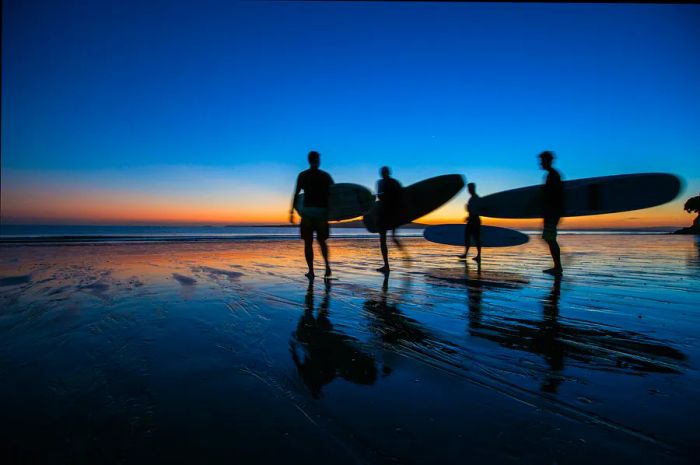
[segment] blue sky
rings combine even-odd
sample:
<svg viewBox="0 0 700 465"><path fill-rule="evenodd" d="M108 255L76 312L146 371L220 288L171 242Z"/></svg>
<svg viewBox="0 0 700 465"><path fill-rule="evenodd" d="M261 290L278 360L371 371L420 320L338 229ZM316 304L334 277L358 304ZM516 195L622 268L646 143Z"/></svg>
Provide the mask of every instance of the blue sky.
<svg viewBox="0 0 700 465"><path fill-rule="evenodd" d="M294 2L171 2L5 1L3 15L2 175L4 200L12 200L35 185L46 196L71 188L172 196L197 195L206 203L211 178L229 186L246 185L245 190L211 190L211 195L269 194L265 202L279 202L284 211L296 172L305 167L305 155L311 148L321 151L323 165L337 180L373 185L380 165L389 165L404 185L434 175L458 171L479 184L482 194L542 181L535 154L544 149L554 150L566 178L649 171L673 172L685 178L689 194L700 190L700 5L659 5Z"/></svg>

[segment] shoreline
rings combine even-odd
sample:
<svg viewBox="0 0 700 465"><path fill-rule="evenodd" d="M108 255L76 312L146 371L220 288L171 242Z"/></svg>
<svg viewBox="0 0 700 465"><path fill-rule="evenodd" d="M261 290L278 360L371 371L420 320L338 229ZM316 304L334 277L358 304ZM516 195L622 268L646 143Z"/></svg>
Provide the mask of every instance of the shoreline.
<svg viewBox="0 0 700 465"><path fill-rule="evenodd" d="M166 235L162 236L136 235L103 235L19 236L0 236L0 246L19 245L74 245L106 243L110 244L177 243L208 243L254 241L276 241L299 240L299 234L239 234L240 235L204 236ZM567 236L612 236L619 235L642 236L679 235L679 233L659 231L611 230L560 230L558 235ZM343 233L331 234L330 239L347 239L370 240L379 238L376 233L365 232L352 234ZM423 238L422 230L418 231L414 229L409 232L397 235L404 238ZM531 236L538 236L542 232L538 230L519 230L525 234Z"/></svg>

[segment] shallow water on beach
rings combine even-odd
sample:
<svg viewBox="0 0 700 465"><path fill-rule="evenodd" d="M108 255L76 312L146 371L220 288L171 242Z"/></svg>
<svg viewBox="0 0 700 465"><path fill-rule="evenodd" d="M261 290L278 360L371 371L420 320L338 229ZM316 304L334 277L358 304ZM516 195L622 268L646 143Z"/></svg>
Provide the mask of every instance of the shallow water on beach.
<svg viewBox="0 0 700 465"><path fill-rule="evenodd" d="M588 463L592 462L689 463L700 453L700 242L691 236L569 235L560 237L566 274L559 280L540 271L551 266L545 246L535 235L525 247L485 249L482 268L456 260L459 248L431 244L419 238L404 239L406 254L391 249L393 270L388 279L373 270L381 265L377 240L337 239L330 241L335 280L308 282L300 240L257 240L236 242L1 246L0 263L0 449L10 462L41 463L149 462L256 463Z"/></svg>

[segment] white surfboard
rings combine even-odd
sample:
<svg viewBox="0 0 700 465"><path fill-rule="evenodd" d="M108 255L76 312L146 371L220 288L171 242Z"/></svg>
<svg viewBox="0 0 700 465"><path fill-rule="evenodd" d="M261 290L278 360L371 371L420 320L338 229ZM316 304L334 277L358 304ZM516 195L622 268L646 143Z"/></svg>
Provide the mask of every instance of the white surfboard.
<svg viewBox="0 0 700 465"><path fill-rule="evenodd" d="M675 175L663 173L645 173L585 178L563 182L564 198L564 217L594 215L630 211L652 207L672 201L681 191L681 180ZM541 218L543 214L543 185L536 185L501 192L481 197L479 204L480 216L499 218Z"/></svg>
<svg viewBox="0 0 700 465"><path fill-rule="evenodd" d="M369 189L361 185L349 183L338 183L332 185L329 190L329 204L327 221L337 221L351 219L361 216L371 209L374 204L374 197ZM304 207L304 194L302 193L297 196L294 206L295 209L301 217L313 218L318 216L317 209Z"/></svg>

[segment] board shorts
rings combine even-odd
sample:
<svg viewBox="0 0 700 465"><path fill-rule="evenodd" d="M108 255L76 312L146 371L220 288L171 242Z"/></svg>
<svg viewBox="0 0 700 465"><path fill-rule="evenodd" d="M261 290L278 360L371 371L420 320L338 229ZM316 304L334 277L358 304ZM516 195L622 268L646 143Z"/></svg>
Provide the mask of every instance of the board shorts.
<svg viewBox="0 0 700 465"><path fill-rule="evenodd" d="M542 239L548 242L555 241L557 236L557 226L560 219L559 217L544 217L544 225L542 235Z"/></svg>
<svg viewBox="0 0 700 465"><path fill-rule="evenodd" d="M468 219L466 224L465 231L466 234L477 234L480 232L481 222L480 220Z"/></svg>
<svg viewBox="0 0 700 465"><path fill-rule="evenodd" d="M383 233L381 232L386 232L391 230L395 230L397 227L397 220L391 217L380 217L378 223L378 232Z"/></svg>
<svg viewBox="0 0 700 465"><path fill-rule="evenodd" d="M470 237L474 237L478 241L480 240L480 236L481 220L468 220L465 226L465 245L469 241Z"/></svg>
<svg viewBox="0 0 700 465"><path fill-rule="evenodd" d="M312 217L302 217L300 227L300 234L302 239L307 240L313 240L313 233L316 232L316 236L318 240L326 240L329 236L329 226L327 216L327 209L323 208L317 208L318 211L314 211Z"/></svg>
<svg viewBox="0 0 700 465"><path fill-rule="evenodd" d="M379 201L378 221L377 219L378 232L382 233L387 231L396 229L399 225L399 219L398 208L394 206L388 207L390 206L382 205Z"/></svg>

